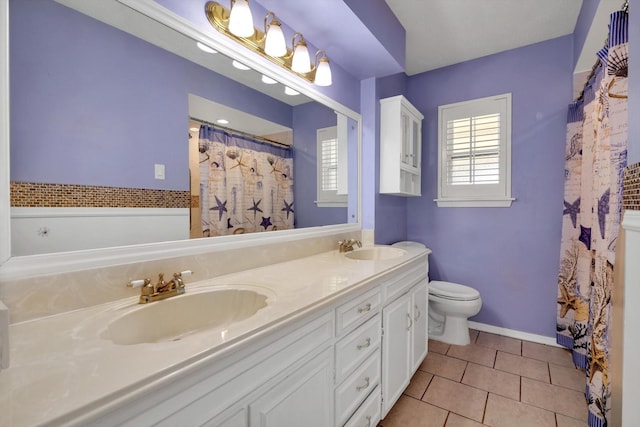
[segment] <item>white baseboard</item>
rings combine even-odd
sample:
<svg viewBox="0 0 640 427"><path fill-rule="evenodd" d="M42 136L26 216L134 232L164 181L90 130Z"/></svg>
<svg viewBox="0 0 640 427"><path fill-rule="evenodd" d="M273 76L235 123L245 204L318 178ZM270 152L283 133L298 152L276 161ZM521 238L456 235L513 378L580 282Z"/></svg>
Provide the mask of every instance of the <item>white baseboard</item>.
<svg viewBox="0 0 640 427"><path fill-rule="evenodd" d="M504 328L486 324L470 321L468 322L470 329L475 329L479 331L486 332L509 337L556 347L561 347L556 342L555 337L549 337L525 332L511 329Z"/></svg>

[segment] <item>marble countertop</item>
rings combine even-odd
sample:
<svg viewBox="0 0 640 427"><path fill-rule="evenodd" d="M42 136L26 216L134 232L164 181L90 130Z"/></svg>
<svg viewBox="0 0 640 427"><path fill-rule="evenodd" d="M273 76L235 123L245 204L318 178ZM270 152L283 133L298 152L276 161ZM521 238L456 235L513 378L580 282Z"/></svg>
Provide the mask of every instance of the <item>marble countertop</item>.
<svg viewBox="0 0 640 427"><path fill-rule="evenodd" d="M77 415L88 413L97 408L114 404L125 396L131 397L143 386L148 390L170 374L175 375L200 363L211 363L227 351L250 342L289 322L295 321L311 309L319 308L362 287L382 274L390 272L430 252L428 249L407 247L403 256L387 260L355 260L347 258L337 250L201 281L187 284L187 293L203 292L211 289L238 288L253 289L267 296L267 306L249 318L226 326L193 333L175 341L126 345L119 345L100 337L113 320L140 307L135 297L10 325L10 368L0 371L0 426L63 425Z"/></svg>

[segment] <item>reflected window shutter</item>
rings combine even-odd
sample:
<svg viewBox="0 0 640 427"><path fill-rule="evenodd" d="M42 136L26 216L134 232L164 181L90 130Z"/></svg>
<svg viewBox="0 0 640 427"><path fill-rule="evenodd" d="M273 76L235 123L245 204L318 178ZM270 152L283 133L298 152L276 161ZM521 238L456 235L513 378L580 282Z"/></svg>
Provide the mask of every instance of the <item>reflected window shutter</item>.
<svg viewBox="0 0 640 427"><path fill-rule="evenodd" d="M321 153L322 175L321 179L322 191L337 191L338 185L337 177L338 178L337 170L338 164L338 148L337 139L333 138L323 140L321 144Z"/></svg>
<svg viewBox="0 0 640 427"><path fill-rule="evenodd" d="M500 113L467 117L446 121L446 137L447 185L492 184L500 183L500 171L501 129L501 120Z"/></svg>

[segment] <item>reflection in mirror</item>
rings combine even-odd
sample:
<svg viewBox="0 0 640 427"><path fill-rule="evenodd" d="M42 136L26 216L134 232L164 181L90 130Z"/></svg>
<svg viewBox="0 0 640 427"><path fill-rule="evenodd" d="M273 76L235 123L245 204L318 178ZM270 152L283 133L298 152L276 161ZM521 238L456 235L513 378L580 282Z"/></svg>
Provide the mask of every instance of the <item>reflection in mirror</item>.
<svg viewBox="0 0 640 427"><path fill-rule="evenodd" d="M335 111L301 94L287 96L282 85L251 70L237 70L223 54L201 51L192 40L141 15L127 20L129 24L141 19L133 27L150 41L141 39L51 0L9 1L10 13L11 202L12 252L13 256L186 239L221 234L357 222L357 122L350 118L338 120ZM334 159L318 165L318 129L339 128L336 149L342 152L340 160ZM335 192L350 202L320 208L317 177L334 177ZM216 129L221 118L230 121ZM225 182L224 195L216 186ZM137 13L121 5L130 15Z"/></svg>

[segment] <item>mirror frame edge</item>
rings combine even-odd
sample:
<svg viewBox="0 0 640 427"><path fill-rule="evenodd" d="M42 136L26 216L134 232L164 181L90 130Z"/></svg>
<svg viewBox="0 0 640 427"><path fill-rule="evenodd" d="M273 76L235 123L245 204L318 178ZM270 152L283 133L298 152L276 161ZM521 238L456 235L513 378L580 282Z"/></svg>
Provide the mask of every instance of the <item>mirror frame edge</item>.
<svg viewBox="0 0 640 427"><path fill-rule="evenodd" d="M9 153L10 125L9 62L9 7L8 0L0 0L0 43L0 154L0 158L7 158L7 167L0 171L0 236L6 236L4 239L0 237L0 266L10 259L11 249L10 212L10 198L9 193L10 171L10 151Z"/></svg>
<svg viewBox="0 0 640 427"><path fill-rule="evenodd" d="M240 60L258 71L355 120L358 124L357 147L357 222L328 226L322 226L265 233L254 233L235 237L232 243L228 242L230 236L136 245L18 257L11 257L10 175L9 170L10 135L9 20L9 0L0 0L0 24L6 24L0 35L0 45L2 52L0 59L0 88L5 89L0 92L0 154L7 159L7 168L0 172L0 237L0 257L0 281L21 279L47 274L58 274L73 271L104 267L134 262L152 261L156 259L191 255L227 249L231 245L236 248L314 237L329 236L333 234L362 231L362 185L361 181L362 123L361 115L320 92L301 79L286 72L253 52L237 49L237 43L219 34L220 37L209 35L193 25L188 21L152 0L114 0L139 12L197 41L208 43L227 56Z"/></svg>

